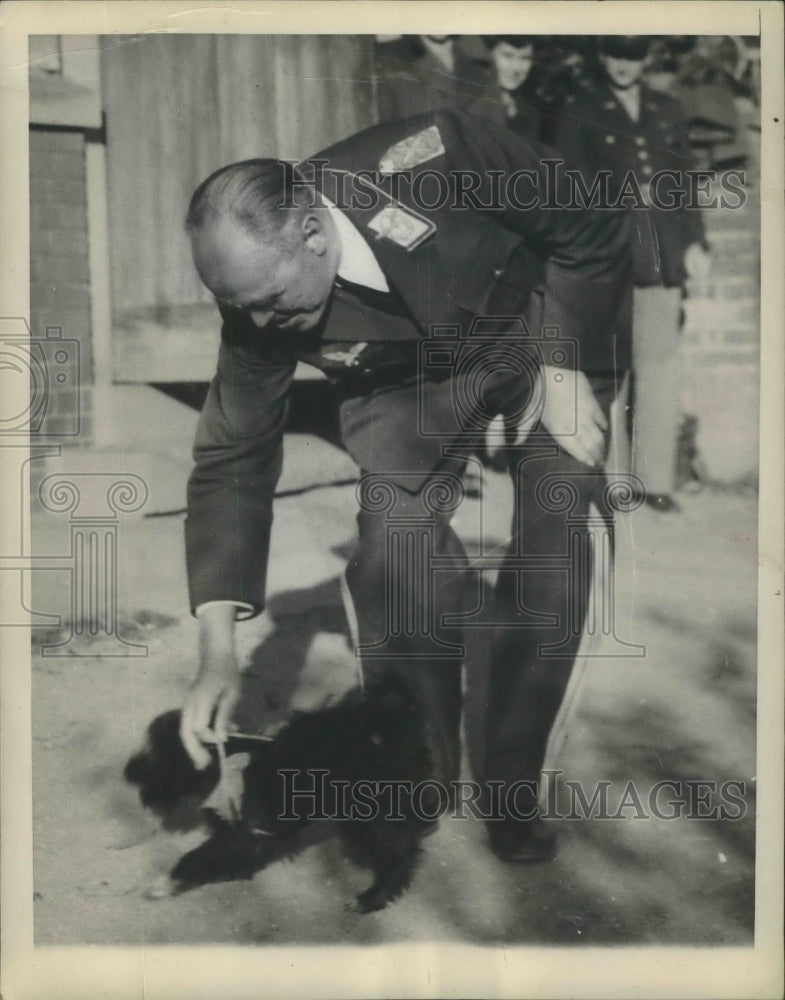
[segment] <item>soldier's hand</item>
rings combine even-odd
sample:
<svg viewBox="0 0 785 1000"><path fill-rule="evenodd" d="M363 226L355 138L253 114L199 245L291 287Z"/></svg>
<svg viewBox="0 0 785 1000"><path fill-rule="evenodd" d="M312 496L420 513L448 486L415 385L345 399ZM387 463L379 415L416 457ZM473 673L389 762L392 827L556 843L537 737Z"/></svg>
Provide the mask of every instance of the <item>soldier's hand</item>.
<svg viewBox="0 0 785 1000"><path fill-rule="evenodd" d="M200 668L186 697L182 712L180 734L184 746L196 767L200 769L206 768L212 758L204 745L226 741L231 722L231 717L240 695L240 675L234 651L234 608L229 605L217 605L206 609L200 619Z"/></svg>
<svg viewBox="0 0 785 1000"><path fill-rule="evenodd" d="M608 422L595 397L588 379L583 372L547 366L543 367L544 391L544 404L539 421L557 441L562 448L579 461L590 466L600 465L605 459L605 433L608 428ZM519 438L523 438L526 427L520 427Z"/></svg>

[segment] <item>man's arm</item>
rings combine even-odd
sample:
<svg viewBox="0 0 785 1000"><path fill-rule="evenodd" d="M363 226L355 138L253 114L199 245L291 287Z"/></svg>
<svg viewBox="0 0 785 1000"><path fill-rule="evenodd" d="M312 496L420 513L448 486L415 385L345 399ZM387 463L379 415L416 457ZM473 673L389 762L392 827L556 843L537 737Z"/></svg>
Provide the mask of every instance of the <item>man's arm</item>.
<svg viewBox="0 0 785 1000"><path fill-rule="evenodd" d="M186 553L192 612L207 602L230 600L251 606L255 615L264 607L265 580L274 493L282 465L282 436L288 409L288 393L295 365L294 361L266 358L239 344L233 324L225 323L217 373L213 380L199 420L194 447L195 465L188 483L186 531Z"/></svg>
<svg viewBox="0 0 785 1000"><path fill-rule="evenodd" d="M198 767L210 762L201 742L211 736L222 739L239 691L239 680L234 650L234 622L240 608L251 608L250 615L258 614L264 606L266 566L268 558L274 493L282 463L282 437L287 411L287 399L295 362L265 358L242 344L243 333L257 339L264 335L254 328L243 331L242 319L224 324L218 368L199 420L194 448L195 466L188 483L188 512L185 526L187 566L191 605L199 620L201 665L183 708L181 739Z"/></svg>

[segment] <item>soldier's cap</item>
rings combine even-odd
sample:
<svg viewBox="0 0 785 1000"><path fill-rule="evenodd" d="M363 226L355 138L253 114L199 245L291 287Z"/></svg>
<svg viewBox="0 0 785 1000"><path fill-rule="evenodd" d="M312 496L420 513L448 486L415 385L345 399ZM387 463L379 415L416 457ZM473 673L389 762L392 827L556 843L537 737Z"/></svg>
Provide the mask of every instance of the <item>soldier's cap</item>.
<svg viewBox="0 0 785 1000"><path fill-rule="evenodd" d="M635 36L612 35L608 36L600 36L598 42L599 51L603 54L616 58L640 61L645 59L649 51L651 40L650 36Z"/></svg>

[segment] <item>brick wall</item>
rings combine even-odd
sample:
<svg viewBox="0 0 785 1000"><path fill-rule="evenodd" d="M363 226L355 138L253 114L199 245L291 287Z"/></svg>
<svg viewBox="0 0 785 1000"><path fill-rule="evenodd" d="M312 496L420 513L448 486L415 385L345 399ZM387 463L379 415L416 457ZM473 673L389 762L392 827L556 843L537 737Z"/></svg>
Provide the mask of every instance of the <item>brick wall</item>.
<svg viewBox="0 0 785 1000"><path fill-rule="evenodd" d="M85 142L82 134L30 131L30 213L31 287L31 327L33 338L43 339L60 329L63 340L78 340L80 352L68 351L63 365L52 364L52 344L47 345L46 356L49 363L48 400L41 433L53 436L72 433L77 405L80 413L80 434L61 438L64 444L89 444L91 436L92 423L90 386L92 382L90 281L88 245Z"/></svg>

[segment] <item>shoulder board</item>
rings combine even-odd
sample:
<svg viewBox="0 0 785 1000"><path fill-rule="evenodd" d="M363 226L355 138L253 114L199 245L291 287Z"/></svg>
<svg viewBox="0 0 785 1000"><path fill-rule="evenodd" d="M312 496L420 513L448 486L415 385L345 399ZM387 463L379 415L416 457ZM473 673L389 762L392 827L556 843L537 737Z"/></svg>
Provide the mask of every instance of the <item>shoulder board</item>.
<svg viewBox="0 0 785 1000"><path fill-rule="evenodd" d="M410 169L444 154L445 150L438 126L433 125L396 143L387 149L380 159L379 164L379 173L384 174L390 174Z"/></svg>

